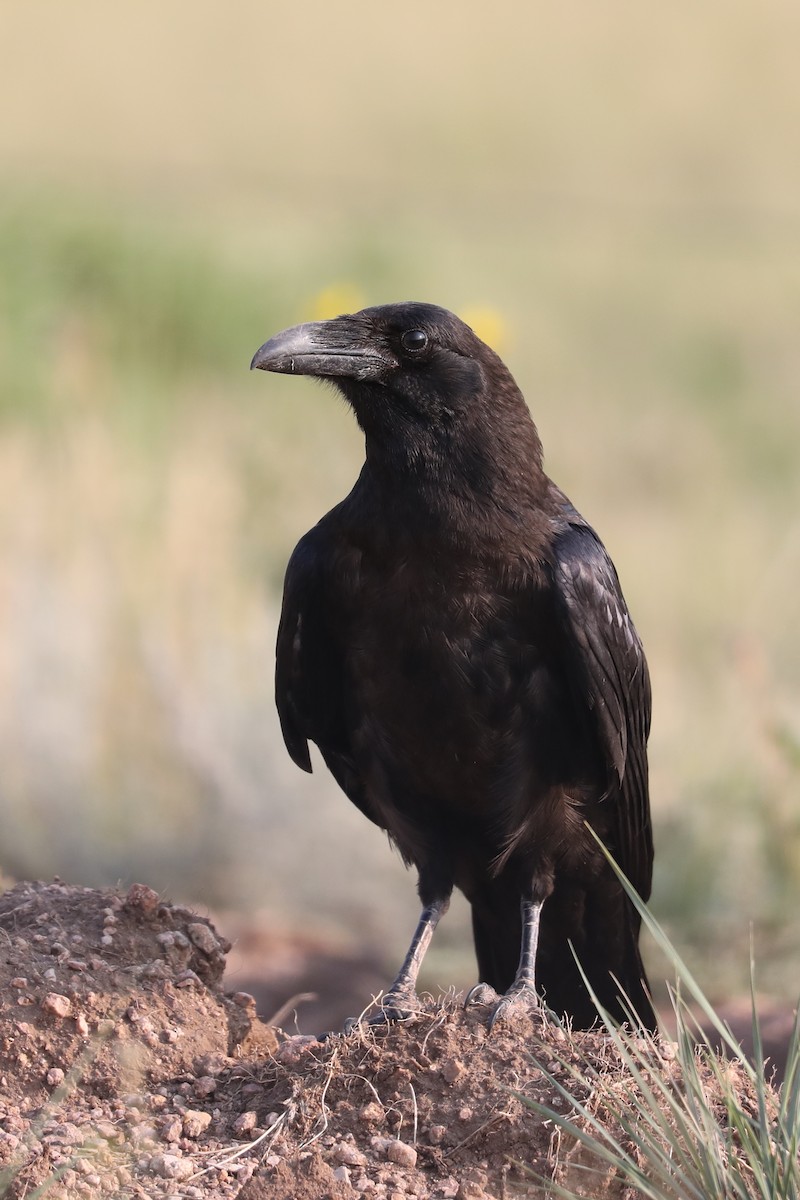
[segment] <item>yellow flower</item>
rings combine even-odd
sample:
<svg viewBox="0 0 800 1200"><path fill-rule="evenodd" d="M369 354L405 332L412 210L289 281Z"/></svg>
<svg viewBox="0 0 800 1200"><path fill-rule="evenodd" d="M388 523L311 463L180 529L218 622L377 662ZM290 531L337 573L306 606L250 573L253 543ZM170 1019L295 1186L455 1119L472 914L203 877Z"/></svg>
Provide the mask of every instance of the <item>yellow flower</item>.
<svg viewBox="0 0 800 1200"><path fill-rule="evenodd" d="M359 310L365 306L364 297L356 285L347 282L332 284L322 290L313 297L310 304L310 318L319 321L329 319L344 313L351 313Z"/></svg>
<svg viewBox="0 0 800 1200"><path fill-rule="evenodd" d="M508 346L510 341L509 330L503 317L498 310L484 306L473 306L464 310L459 314L466 324L470 326L478 337L498 353L502 353Z"/></svg>

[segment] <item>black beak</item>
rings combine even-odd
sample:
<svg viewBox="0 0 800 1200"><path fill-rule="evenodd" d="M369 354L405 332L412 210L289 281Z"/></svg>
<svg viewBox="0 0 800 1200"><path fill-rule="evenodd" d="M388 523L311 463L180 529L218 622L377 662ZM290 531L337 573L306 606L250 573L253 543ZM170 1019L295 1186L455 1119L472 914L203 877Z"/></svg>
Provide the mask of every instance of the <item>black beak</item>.
<svg viewBox="0 0 800 1200"><path fill-rule="evenodd" d="M371 331L360 316L341 316L328 321L302 324L285 330L277 334L261 346L252 359L251 369L325 377L343 376L359 380L376 379L395 364L391 354L370 340Z"/></svg>

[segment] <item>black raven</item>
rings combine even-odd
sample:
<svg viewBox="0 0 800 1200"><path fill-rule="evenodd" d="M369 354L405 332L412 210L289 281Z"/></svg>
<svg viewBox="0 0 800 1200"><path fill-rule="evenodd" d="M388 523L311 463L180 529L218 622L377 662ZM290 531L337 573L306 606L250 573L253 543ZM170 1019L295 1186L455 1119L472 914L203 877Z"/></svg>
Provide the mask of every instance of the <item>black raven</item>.
<svg viewBox="0 0 800 1200"><path fill-rule="evenodd" d="M653 855L647 776L650 689L646 662L611 561L597 535L543 471L541 441L522 396L504 362L455 315L437 306L406 301L287 329L267 341L253 357L252 368L313 376L334 383L352 407L366 438L365 463L351 493L300 540L288 565L277 646L276 697L285 743L296 765L310 772L309 741L314 742L348 799L391 837L406 863L417 868L422 915L404 963L383 1002L389 1017L414 1011L418 966L456 885L470 902L480 980L474 999L495 1001L491 1020L543 997L548 1008L587 1028L598 1014L576 964L571 944L600 1002L621 1022L629 1017L623 994L644 1029L656 1027L638 947L639 919L589 829L594 830L643 897L649 896Z"/></svg>

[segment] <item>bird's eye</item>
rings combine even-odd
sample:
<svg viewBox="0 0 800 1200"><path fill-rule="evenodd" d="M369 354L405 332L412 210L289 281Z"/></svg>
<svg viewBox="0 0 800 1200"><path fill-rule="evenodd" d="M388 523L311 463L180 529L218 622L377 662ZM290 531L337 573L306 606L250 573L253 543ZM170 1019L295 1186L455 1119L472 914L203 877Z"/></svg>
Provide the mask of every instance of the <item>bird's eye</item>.
<svg viewBox="0 0 800 1200"><path fill-rule="evenodd" d="M402 348L407 351L420 351L427 345L428 337L424 330L414 329L403 333L400 340Z"/></svg>

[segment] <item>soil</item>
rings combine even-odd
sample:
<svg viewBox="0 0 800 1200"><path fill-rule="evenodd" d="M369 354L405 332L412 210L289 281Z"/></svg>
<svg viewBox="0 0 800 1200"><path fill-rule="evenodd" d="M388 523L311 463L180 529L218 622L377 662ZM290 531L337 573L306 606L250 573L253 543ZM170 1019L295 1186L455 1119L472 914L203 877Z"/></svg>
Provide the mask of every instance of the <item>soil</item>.
<svg viewBox="0 0 800 1200"><path fill-rule="evenodd" d="M574 1185L584 1165L579 1144L523 1102L523 1097L566 1112L553 1077L587 1100L592 1089L570 1079L570 1066L590 1066L623 1089L631 1084L604 1033L571 1034L546 1022L540 1013L511 1018L488 1035L485 1009L465 1010L454 995L422 1003L420 1013L402 1025L366 1026L324 1039L284 1033L259 1019L252 995L222 990L228 943L208 920L136 883L126 894L56 884L19 883L0 898L0 1195L15 1200L43 1195L55 1200L77 1197L180 1197L186 1200L345 1200L412 1197L463 1200L543 1195L531 1173ZM620 1184L610 1179L592 1184L591 1196L623 1197ZM673 1057L666 1042L659 1052L661 1067Z"/></svg>

